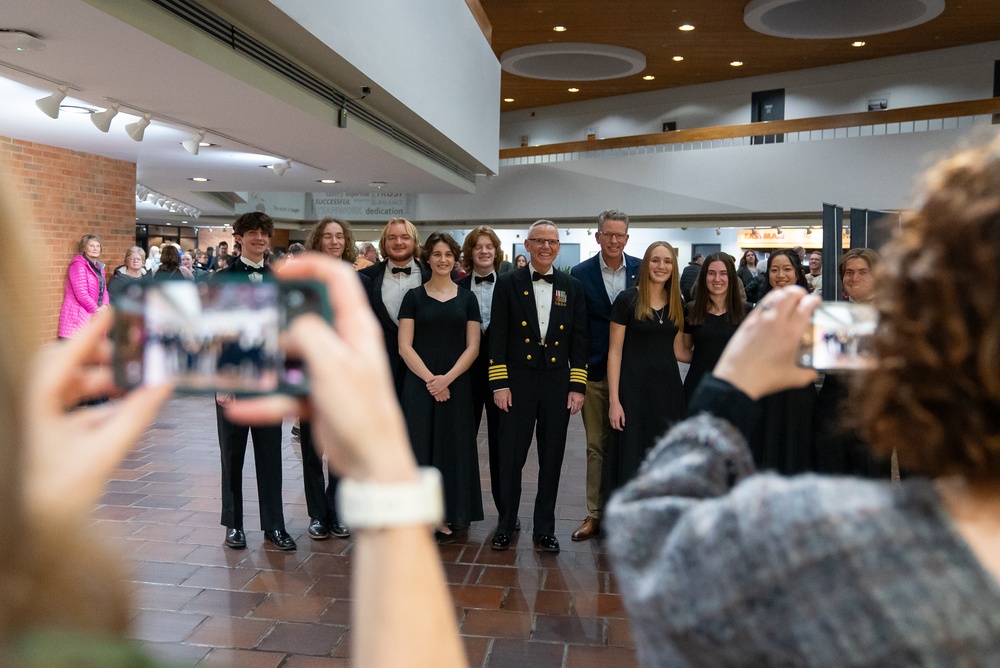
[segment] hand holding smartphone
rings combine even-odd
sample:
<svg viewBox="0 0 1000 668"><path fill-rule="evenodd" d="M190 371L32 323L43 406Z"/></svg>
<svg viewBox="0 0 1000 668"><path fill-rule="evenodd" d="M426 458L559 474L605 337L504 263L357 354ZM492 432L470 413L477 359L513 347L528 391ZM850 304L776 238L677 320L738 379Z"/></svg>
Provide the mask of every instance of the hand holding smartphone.
<svg viewBox="0 0 1000 668"><path fill-rule="evenodd" d="M309 391L304 365L300 361L287 358L280 343L281 334L299 314L316 313L331 323L332 313L325 285L315 281L274 281L251 282L244 276L218 276L214 281L200 283L184 280L136 283L127 287L115 306L115 321L112 331L115 384L124 389L172 382L177 392L202 394L229 393L237 395L280 393L300 395Z"/></svg>

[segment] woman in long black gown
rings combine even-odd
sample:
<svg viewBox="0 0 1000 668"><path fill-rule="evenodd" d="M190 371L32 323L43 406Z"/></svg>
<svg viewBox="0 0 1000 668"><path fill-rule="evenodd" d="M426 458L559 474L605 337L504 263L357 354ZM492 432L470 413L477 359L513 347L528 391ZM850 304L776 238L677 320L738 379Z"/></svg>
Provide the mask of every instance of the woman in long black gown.
<svg viewBox="0 0 1000 668"><path fill-rule="evenodd" d="M477 300L471 291L460 287L451 280L451 273L460 254L460 247L447 233L434 233L426 241L422 258L432 271L431 278L422 286L412 289L405 295L399 311L399 353L409 369L403 383L402 406L415 456L419 465L436 467L442 472L445 502L445 525L436 528L436 538L442 543L455 541L454 530L467 528L471 522L483 519L483 511L471 384L468 370L477 357L480 338L480 314Z"/></svg>
<svg viewBox="0 0 1000 668"><path fill-rule="evenodd" d="M763 407L762 417L757 428L750 438L749 443L756 467L760 470L772 470L787 475L816 470L815 451L812 436L816 391L813 383L804 387L787 390L763 397L760 401ZM768 260L766 280L760 299L773 289L796 285L809 290L798 253L789 249L775 251Z"/></svg>
<svg viewBox="0 0 1000 668"><path fill-rule="evenodd" d="M734 263L726 253L713 253L705 259L698 279L695 299L686 305L684 331L681 336L681 350L677 351L677 360L691 364L684 382L686 400L690 402L699 383L704 376L711 373L729 340L748 312L749 306L740 299Z"/></svg>
<svg viewBox="0 0 1000 668"><path fill-rule="evenodd" d="M604 490L607 495L634 477L647 452L670 426L685 417L686 403L675 352L678 337L683 328L683 304L679 286L676 253L670 244L658 240L647 248L641 265L638 285L619 294L612 307L607 375L610 407L609 416L614 432L604 464Z"/></svg>

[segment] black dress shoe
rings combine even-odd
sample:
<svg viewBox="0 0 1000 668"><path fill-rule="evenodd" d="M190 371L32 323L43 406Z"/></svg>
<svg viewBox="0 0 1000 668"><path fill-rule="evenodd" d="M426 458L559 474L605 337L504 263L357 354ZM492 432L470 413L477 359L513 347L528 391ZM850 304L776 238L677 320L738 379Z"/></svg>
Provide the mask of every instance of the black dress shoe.
<svg viewBox="0 0 1000 668"><path fill-rule="evenodd" d="M227 528L226 538L224 542L225 546L234 549L242 549L246 548L246 537L243 529L239 528Z"/></svg>
<svg viewBox="0 0 1000 668"><path fill-rule="evenodd" d="M296 543L285 530L280 529L278 530L264 532L264 537L266 541L273 543L276 548L283 551L293 551L297 549Z"/></svg>
<svg viewBox="0 0 1000 668"><path fill-rule="evenodd" d="M308 536L314 540L324 540L329 539L331 534L330 530L324 522L313 518L308 528Z"/></svg>
<svg viewBox="0 0 1000 668"><path fill-rule="evenodd" d="M491 545L492 549L497 550L505 550L509 548L511 543L511 539L509 535L499 531L497 531L493 537Z"/></svg>
<svg viewBox="0 0 1000 668"><path fill-rule="evenodd" d="M533 535L533 541L537 548L543 551L553 553L560 553L560 547L558 541L554 535Z"/></svg>
<svg viewBox="0 0 1000 668"><path fill-rule="evenodd" d="M334 521L331 526L330 531L333 536L340 538L346 538L350 537L351 533L350 528L343 524L338 521Z"/></svg>
<svg viewBox="0 0 1000 668"><path fill-rule="evenodd" d="M445 533L435 529L434 534L435 539L437 543L442 545L455 543L457 541L457 537L454 532L450 533Z"/></svg>

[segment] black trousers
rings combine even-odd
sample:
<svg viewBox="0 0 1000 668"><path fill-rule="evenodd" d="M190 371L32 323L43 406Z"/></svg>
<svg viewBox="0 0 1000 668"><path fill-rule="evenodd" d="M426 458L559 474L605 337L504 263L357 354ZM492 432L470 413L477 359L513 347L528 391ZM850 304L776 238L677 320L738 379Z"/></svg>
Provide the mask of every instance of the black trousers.
<svg viewBox="0 0 1000 668"><path fill-rule="evenodd" d="M222 507L221 524L228 527L243 528L243 502L242 473L248 436L252 435L260 513L261 529L265 531L285 530L282 504L281 425L251 427L235 424L227 419L221 406L216 402L217 423L221 454L221 479Z"/></svg>
<svg viewBox="0 0 1000 668"><path fill-rule="evenodd" d="M499 411L499 434L500 494L498 531L512 535L517 521L522 487L522 471L527 459L533 432L536 438L539 474L533 517L533 534L538 535L555 535L555 508L570 414L568 409L569 369L528 369L508 364L509 384L513 403L508 412Z"/></svg>
<svg viewBox="0 0 1000 668"><path fill-rule="evenodd" d="M328 483L324 478L324 471L325 467L322 459L315 449L311 431L311 424L305 420L301 420L299 433L302 458L304 490L308 513L311 519L323 521L329 526L338 523L339 519L336 508L336 494L339 478L331 471L327 471L328 477Z"/></svg>
<svg viewBox="0 0 1000 668"><path fill-rule="evenodd" d="M499 512L500 506L500 471L499 416L501 412L496 406L493 399L493 393L490 389L488 377L489 360L488 347L488 331L483 337L480 343L480 353L470 369L473 404L473 414L475 418L475 433L479 433L484 407L487 421L489 463L491 490L495 505Z"/></svg>

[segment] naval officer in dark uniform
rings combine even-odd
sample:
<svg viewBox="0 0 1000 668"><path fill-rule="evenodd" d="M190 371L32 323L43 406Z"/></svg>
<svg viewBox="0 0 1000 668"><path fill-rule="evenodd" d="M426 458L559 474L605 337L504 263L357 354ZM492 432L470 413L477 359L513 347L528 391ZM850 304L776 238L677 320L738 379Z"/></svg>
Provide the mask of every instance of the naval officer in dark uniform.
<svg viewBox="0 0 1000 668"><path fill-rule="evenodd" d="M230 398L220 394L216 400L217 423L221 454L222 478L222 524L228 528L224 545L236 549L246 548L243 517L242 471L246 452L248 435L252 435L256 472L261 525L265 539L280 550L296 550L296 544L285 528L282 504L281 424L248 427L231 422L224 414L224 403ZM273 233L273 221L268 215L258 212L243 214L234 224L233 231L236 243L242 245L242 254L215 274L222 276L245 275L252 281L262 281L265 274L271 273L263 260Z"/></svg>
<svg viewBox="0 0 1000 668"><path fill-rule="evenodd" d="M536 435L539 464L539 477L533 517L533 543L545 552L558 552L560 548L555 533L555 506L570 414L578 413L583 404L587 380L588 326L584 292L580 281L552 268L560 248L558 227L549 220L538 220L528 231L525 246L531 258L528 266L501 276L496 286L492 303L489 378L495 404L500 409L499 434L501 476L499 522L492 543L493 549L504 550L510 546L512 536L519 527L518 514L521 492L521 472L526 461L533 431Z"/></svg>

